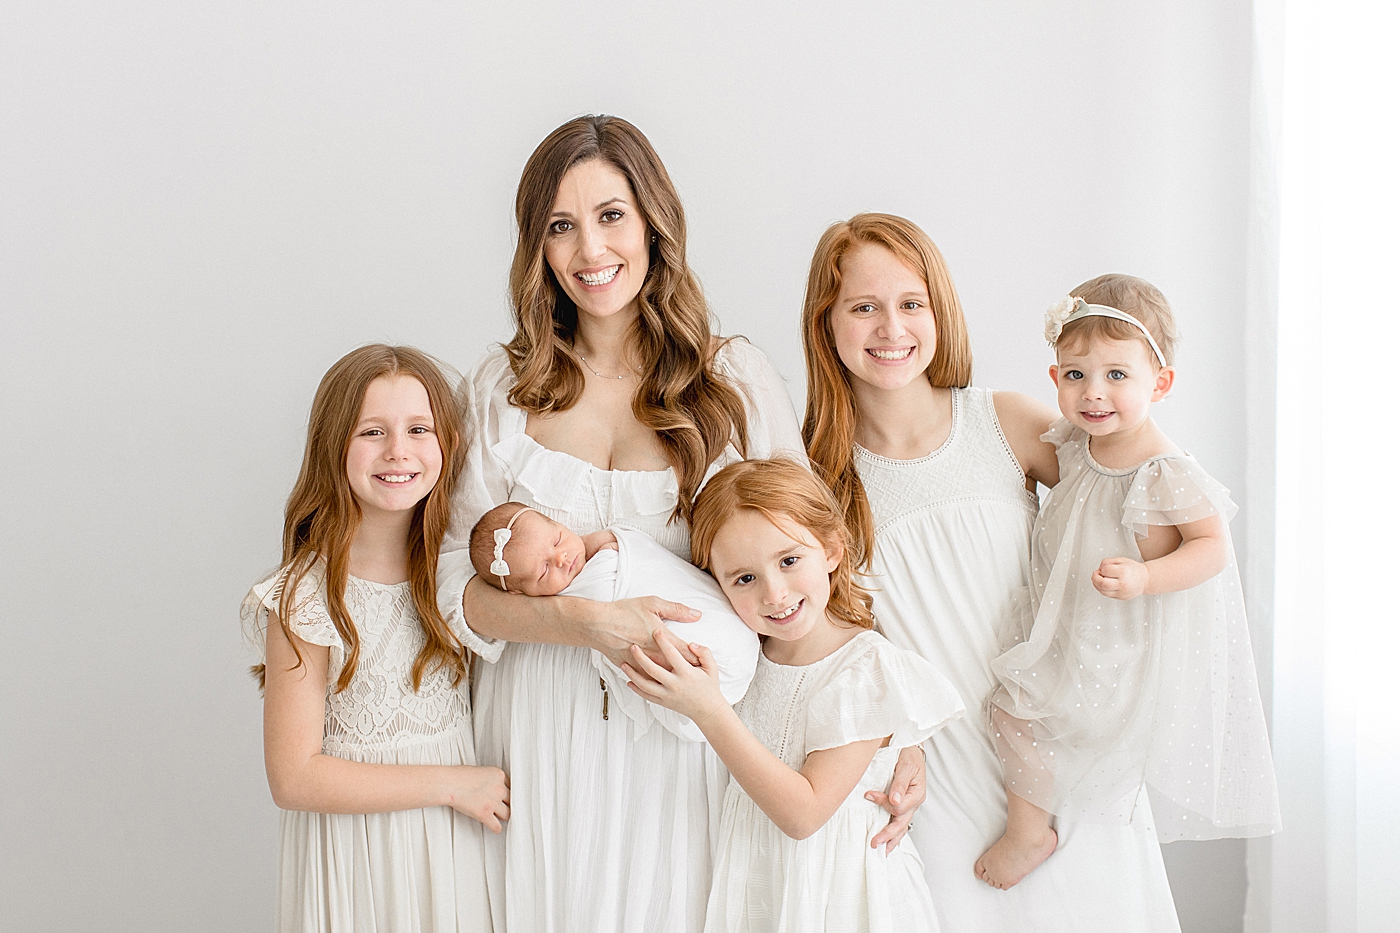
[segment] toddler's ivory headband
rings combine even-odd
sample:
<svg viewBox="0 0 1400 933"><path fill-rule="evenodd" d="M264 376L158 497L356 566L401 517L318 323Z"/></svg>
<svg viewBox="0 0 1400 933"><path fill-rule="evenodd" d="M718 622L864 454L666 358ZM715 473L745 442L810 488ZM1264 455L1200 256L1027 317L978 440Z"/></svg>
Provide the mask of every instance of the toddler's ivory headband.
<svg viewBox="0 0 1400 933"><path fill-rule="evenodd" d="M1135 317L1113 307L1088 303L1077 297L1065 297L1047 310L1045 320L1045 338L1051 347L1055 347L1064 328L1068 324L1086 317L1097 316L1106 317L1122 321L1136 327L1148 343L1161 366L1167 365L1164 355L1152 334L1144 324Z"/></svg>
<svg viewBox="0 0 1400 933"><path fill-rule="evenodd" d="M531 507L525 506L514 513L508 521L505 527L494 532L493 560L490 566L490 572L498 576L501 581L502 589L506 588L506 578L511 572L509 567L503 555L505 546L511 538L513 525L519 517L527 512L539 512Z"/></svg>

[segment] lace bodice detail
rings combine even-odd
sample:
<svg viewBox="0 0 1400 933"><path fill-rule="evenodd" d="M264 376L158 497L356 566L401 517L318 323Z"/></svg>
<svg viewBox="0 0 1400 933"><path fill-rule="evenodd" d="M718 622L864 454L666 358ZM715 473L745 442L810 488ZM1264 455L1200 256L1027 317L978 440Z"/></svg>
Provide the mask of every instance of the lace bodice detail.
<svg viewBox="0 0 1400 933"><path fill-rule="evenodd" d="M454 687L450 669L425 670L419 690L412 687L412 667L426 640L407 583L387 585L349 577L345 595L346 607L360 638L360 654L354 675L344 691L334 691L346 658L345 645L327 610L323 576L317 567L301 582L291 613L291 629L306 642L330 648L323 753L359 759L367 753L395 749L437 739L465 727L470 721L465 681ZM277 610L283 581L281 572L255 586L244 604L244 619L264 659L268 609Z"/></svg>
<svg viewBox="0 0 1400 933"><path fill-rule="evenodd" d="M996 501L1034 512L1037 507L1036 497L1025 488L1026 479L1000 428L993 405L993 392L983 388L952 388L952 427L945 443L927 456L910 460L891 460L856 446L856 465L871 508L877 535L885 526L918 513L972 500Z"/></svg>

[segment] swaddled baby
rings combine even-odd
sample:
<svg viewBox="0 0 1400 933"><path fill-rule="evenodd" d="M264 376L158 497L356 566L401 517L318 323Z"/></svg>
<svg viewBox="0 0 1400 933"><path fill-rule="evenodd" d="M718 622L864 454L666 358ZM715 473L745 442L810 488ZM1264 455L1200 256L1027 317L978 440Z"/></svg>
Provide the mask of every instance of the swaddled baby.
<svg viewBox="0 0 1400 933"><path fill-rule="evenodd" d="M507 502L488 511L470 532L470 553L473 566L482 578L506 592L535 596L563 595L607 602L652 595L683 604L702 613L699 622L667 622L667 626L686 642L705 645L712 651L719 669L721 691L728 703L735 703L745 694L755 671L759 647L756 634L742 622L713 578L669 551L642 532L616 526L581 536L535 509L518 502ZM633 722L640 735L655 721L685 740L705 741L700 731L687 717L647 702L627 688L627 677L600 652L591 651L593 665L598 671L612 702Z"/></svg>

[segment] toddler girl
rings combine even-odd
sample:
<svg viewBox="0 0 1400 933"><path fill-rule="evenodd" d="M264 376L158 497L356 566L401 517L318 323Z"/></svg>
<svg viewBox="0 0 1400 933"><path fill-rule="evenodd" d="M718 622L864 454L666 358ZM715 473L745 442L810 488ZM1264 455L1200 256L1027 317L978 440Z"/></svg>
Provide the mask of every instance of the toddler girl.
<svg viewBox="0 0 1400 933"><path fill-rule="evenodd" d="M469 534L469 553L478 575L503 591L535 596L567 595L602 602L657 595L701 612L699 621L667 624L686 639L693 638L709 646L717 667L721 692L730 704L742 698L753 677L759 651L758 638L735 613L714 579L640 531L617 526L581 536L535 509L518 502L508 502L486 512ZM619 708L633 724L634 735L643 734L654 721L686 741L703 742L705 738L688 718L669 709L650 704L625 688L628 677L599 651L589 652L603 692L603 719Z"/></svg>
<svg viewBox="0 0 1400 933"><path fill-rule="evenodd" d="M286 507L282 568L255 586L243 605L243 617L266 662L253 668L265 688L264 722L266 769L274 801L282 808L276 930L441 931L490 930L481 822L497 833L509 813L506 777L500 769L475 766L463 644L475 636L448 628L435 603L435 568L463 446L451 389L434 360L412 348L372 345L347 354L324 375L313 402L301 472Z"/></svg>
<svg viewBox="0 0 1400 933"><path fill-rule="evenodd" d="M1003 764L1008 806L1007 831L974 865L977 876L998 889L1013 886L1054 851L1057 840L1049 815L1073 812L1091 819L1127 822L1140 785L1148 783L1161 841L1259 835L1278 829L1277 792L1228 524L1236 509L1226 490L1166 437L1149 416L1149 407L1173 388L1176 327L1164 296L1148 282L1128 276L1105 275L1085 283L1047 313L1046 337L1058 356L1050 371L1063 417L1042 438L1057 447L1060 479L1038 514L1033 533L1031 612L1016 644L992 663L1001 684L991 697L990 726Z"/></svg>
<svg viewBox="0 0 1400 933"><path fill-rule="evenodd" d="M718 689L713 659L706 647L690 645L700 664L692 667L668 641L656 640L671 669L657 664L635 645L625 670L638 694L691 717L732 773L723 804L706 931L824 930L935 931L937 924L920 857L908 839L887 854L869 845L888 815L862 795L887 788L900 748L920 743L963 709L953 686L918 656L894 647L873 629L869 594L854 582L844 521L828 490L802 465L786 460L753 460L729 465L709 480L696 501L691 530L692 560L711 571L743 621L765 640L749 693L732 709Z"/></svg>

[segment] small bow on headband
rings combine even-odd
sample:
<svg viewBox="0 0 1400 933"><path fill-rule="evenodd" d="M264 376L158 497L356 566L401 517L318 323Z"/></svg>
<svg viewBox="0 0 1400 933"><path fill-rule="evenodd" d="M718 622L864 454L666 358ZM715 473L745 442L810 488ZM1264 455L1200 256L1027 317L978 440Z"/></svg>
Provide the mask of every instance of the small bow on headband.
<svg viewBox="0 0 1400 933"><path fill-rule="evenodd" d="M513 532L509 527L495 530L494 535L493 561L490 567L490 572L499 576L503 580L512 572L503 556L504 548L511 538Z"/></svg>

